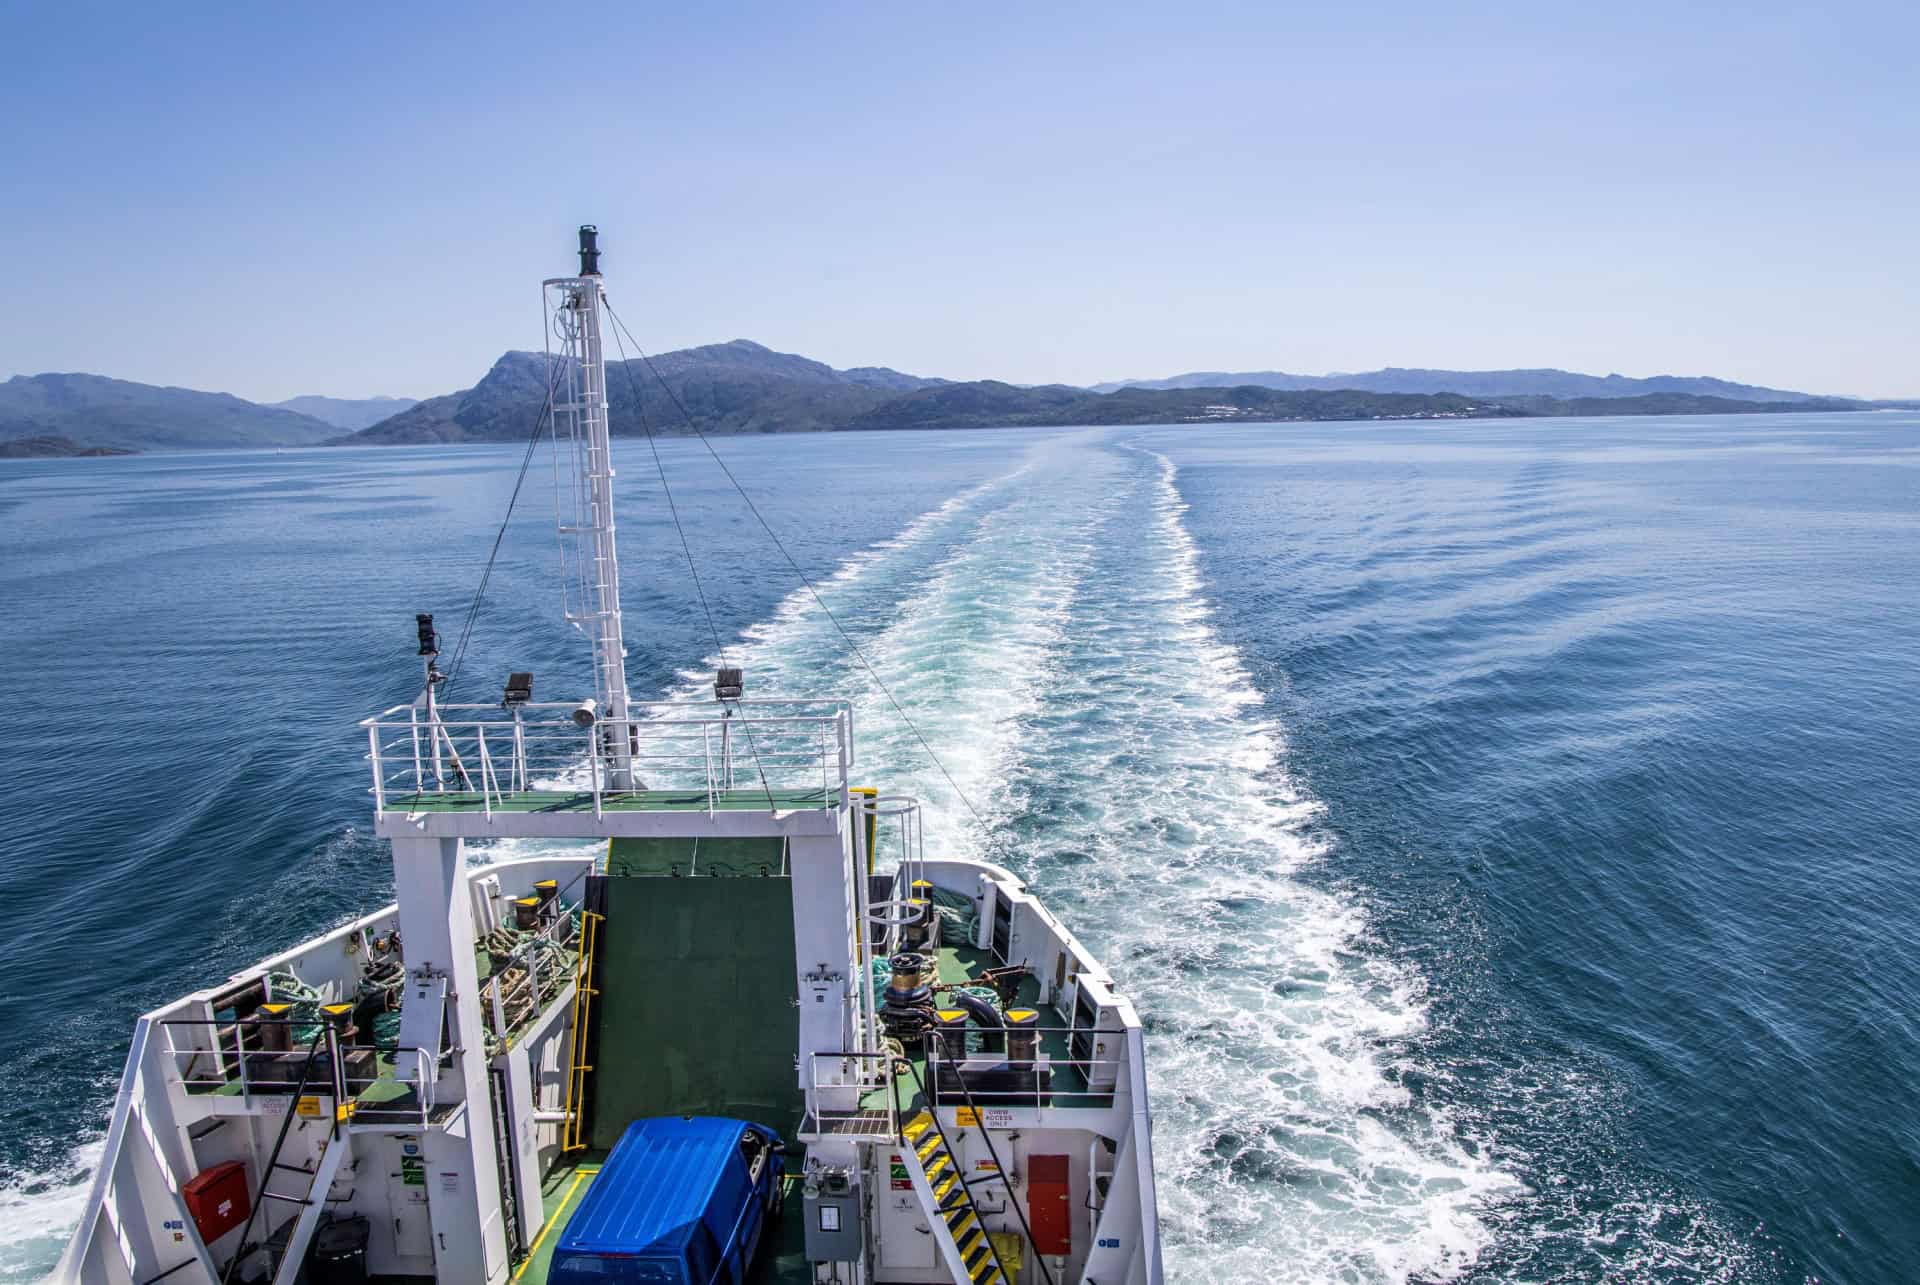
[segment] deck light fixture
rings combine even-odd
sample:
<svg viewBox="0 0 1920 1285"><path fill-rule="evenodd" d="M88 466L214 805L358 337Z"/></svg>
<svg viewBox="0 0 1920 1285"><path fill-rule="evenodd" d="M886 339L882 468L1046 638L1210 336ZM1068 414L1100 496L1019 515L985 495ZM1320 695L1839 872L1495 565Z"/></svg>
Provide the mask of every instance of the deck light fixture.
<svg viewBox="0 0 1920 1285"><path fill-rule="evenodd" d="M740 699L744 691L743 672L742 668L721 668L716 671L714 686L715 697L719 700Z"/></svg>
<svg viewBox="0 0 1920 1285"><path fill-rule="evenodd" d="M502 704L511 707L531 702L533 678L532 672L511 672L505 685Z"/></svg>

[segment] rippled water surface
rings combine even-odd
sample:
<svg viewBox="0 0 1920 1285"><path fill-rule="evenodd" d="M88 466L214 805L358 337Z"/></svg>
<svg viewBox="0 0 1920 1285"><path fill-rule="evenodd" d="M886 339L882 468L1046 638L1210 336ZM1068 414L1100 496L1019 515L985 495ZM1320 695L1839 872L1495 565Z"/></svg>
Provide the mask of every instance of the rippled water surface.
<svg viewBox="0 0 1920 1285"><path fill-rule="evenodd" d="M1919 792L1915 784L1920 558L1920 416L1828 416L806 436L718 444L980 815L958 799L695 444L662 447L723 638L757 692L859 694L865 776L930 799L935 849L989 855L1022 873L1110 964L1150 1024L1158 1170L1172 1279L1200 1281L1880 1281L1920 1278ZM387 859L370 839L354 719L412 694L412 612L461 617L519 464L511 448L181 456L0 464L0 631L16 725L0 746L0 894L11 909L0 964L0 1279L37 1279L77 1215L134 1014L386 899ZM643 443L621 442L623 582L636 691L676 691L713 653ZM509 668L531 668L550 697L585 685L586 648L560 624L540 472L515 523L456 696L485 698Z"/></svg>

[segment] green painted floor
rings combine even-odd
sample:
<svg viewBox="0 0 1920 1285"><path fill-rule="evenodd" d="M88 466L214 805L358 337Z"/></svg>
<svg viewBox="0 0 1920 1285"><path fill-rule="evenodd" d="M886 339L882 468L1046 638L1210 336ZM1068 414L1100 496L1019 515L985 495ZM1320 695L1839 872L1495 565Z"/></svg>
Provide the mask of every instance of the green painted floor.
<svg viewBox="0 0 1920 1285"><path fill-rule="evenodd" d="M553 1253L567 1224L599 1172L604 1153L588 1151L582 1159L562 1162L549 1172L543 1184L544 1223L525 1257L517 1267L512 1278L516 1282L526 1280L532 1285L543 1285Z"/></svg>
<svg viewBox="0 0 1920 1285"><path fill-rule="evenodd" d="M714 810L730 811L815 809L837 806L841 792L817 788L768 790L752 788L707 793L703 790L649 790L600 794L600 807L603 812L636 812L653 811L686 812ZM595 805L591 791L571 794L548 792L509 793L489 799L478 792L444 792L389 796L385 809L413 814L482 812L491 804L492 810L521 813L593 813Z"/></svg>

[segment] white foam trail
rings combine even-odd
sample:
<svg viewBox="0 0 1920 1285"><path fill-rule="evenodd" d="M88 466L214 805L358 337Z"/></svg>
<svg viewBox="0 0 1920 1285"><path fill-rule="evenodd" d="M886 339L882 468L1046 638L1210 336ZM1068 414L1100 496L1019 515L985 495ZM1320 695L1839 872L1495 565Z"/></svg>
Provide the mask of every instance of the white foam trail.
<svg viewBox="0 0 1920 1285"><path fill-rule="evenodd" d="M1403 1281L1461 1274L1492 1235L1483 1211L1516 1184L1461 1144L1447 1119L1416 1109L1394 1074L1398 1047L1424 1027L1420 979L1368 953L1364 915L1294 876L1318 856L1317 805L1284 776L1282 735L1259 716L1263 700L1239 655L1216 634L1171 462L1056 440L941 535L949 552L929 568L877 548L856 569L862 593L886 604L849 622L841 583L821 591L987 823L979 826L804 591L747 638L745 664L789 690L860 690L861 779L923 798L934 853L988 852L1017 866L1106 958L1151 1025L1158 1150L1170 1269L1177 1279Z"/></svg>
<svg viewBox="0 0 1920 1285"><path fill-rule="evenodd" d="M1096 941L1149 1022L1157 1153L1172 1275L1220 1281L1323 1280L1394 1281L1460 1274L1492 1235L1481 1211L1516 1184L1463 1147L1446 1120L1418 1113L1390 1070L1390 1051L1424 1026L1420 979L1367 952L1365 917L1354 907L1293 877L1319 856L1318 806L1284 775L1282 734L1259 718L1262 699L1239 656L1215 631L1172 462L1156 455L1157 472L1141 497L1150 516L1137 551L1146 573L1099 650L1122 659L1094 672L1084 701L1030 760L1040 772L1069 744L1082 747L1075 786L1106 796L1076 825L1041 841L1075 854L1070 866L1036 856L1033 878Z"/></svg>

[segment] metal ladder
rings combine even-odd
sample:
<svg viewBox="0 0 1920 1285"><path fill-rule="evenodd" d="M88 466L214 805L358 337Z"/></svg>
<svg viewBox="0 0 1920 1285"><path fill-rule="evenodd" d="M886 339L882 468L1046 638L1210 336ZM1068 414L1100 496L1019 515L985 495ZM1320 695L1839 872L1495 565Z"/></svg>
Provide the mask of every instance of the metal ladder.
<svg viewBox="0 0 1920 1285"><path fill-rule="evenodd" d="M1008 1285L1008 1279L943 1130L932 1110L922 1110L901 1130L912 1158L908 1167L929 1220L940 1228L934 1233L950 1266L974 1285Z"/></svg>
<svg viewBox="0 0 1920 1285"><path fill-rule="evenodd" d="M953 1156L952 1145L938 1119L935 1097L912 1060L903 1060L927 1105L901 1130L912 1156L908 1166L918 1194L931 1219L943 1225L946 1235L935 1234L949 1258L949 1268L964 1274L975 1285L1011 1285L1011 1280L979 1218L970 1187ZM933 1029L925 1033L930 1056L936 1047L953 1070L953 1078L965 1101L966 1109L988 1150L996 1174L1008 1175L959 1064L964 1058L964 1040L961 1045L962 1059L955 1060L944 1031ZM1028 1245L1036 1243L1026 1216L1009 1188L1008 1201ZM1035 1255L1045 1285L1058 1285L1044 1258ZM980 1232L978 1242L970 1232Z"/></svg>
<svg viewBox="0 0 1920 1285"><path fill-rule="evenodd" d="M331 1031L323 1025L308 1045L295 1090L262 1173L260 1190L242 1230L237 1253L222 1275L222 1285L230 1285L241 1263L257 1248L271 1250L266 1246L249 1246L249 1235L269 1200L301 1206L280 1258L273 1264L272 1285L293 1285L322 1216L328 1193L350 1146L340 1126L344 1111L337 1103L319 1159L313 1169L284 1163L280 1159L301 1099L305 1096L322 1045L332 1051ZM280 1171L301 1174L308 1178L307 1189L298 1196L268 1190L272 1177ZM335 1071L339 1062L334 1054Z"/></svg>
<svg viewBox="0 0 1920 1285"><path fill-rule="evenodd" d="M587 1078L594 1068L586 1062L588 1050L588 1026L592 998L598 994L593 985L593 965L598 935L598 925L605 916L583 908L575 978L576 992L573 1011L567 1096L561 1143L563 1153L583 1150L588 1146L584 1131Z"/></svg>

